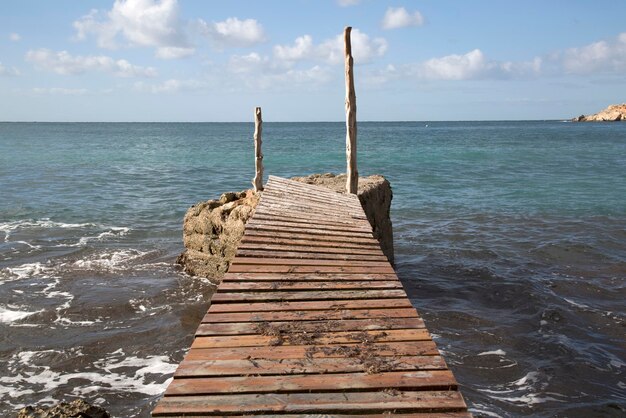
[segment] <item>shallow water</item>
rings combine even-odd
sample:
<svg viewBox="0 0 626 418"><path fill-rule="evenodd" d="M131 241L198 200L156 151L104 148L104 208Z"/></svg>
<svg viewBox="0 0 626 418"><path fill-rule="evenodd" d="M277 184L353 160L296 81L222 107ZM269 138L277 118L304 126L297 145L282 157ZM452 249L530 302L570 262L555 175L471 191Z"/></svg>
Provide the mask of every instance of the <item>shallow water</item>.
<svg viewBox="0 0 626 418"><path fill-rule="evenodd" d="M419 309L458 379L471 410L478 416L622 416L626 407L626 309L626 124L576 124L557 122L437 122L425 123L360 123L359 128L359 168L362 175L381 173L390 179L394 193L392 210L397 271L415 306ZM0 415L10 414L23 405L81 396L104 406L116 416L147 416L189 344L214 288L208 281L187 277L173 263L181 248L181 223L186 207L226 191L246 189L253 177L251 124L86 124L2 123L0 131ZM266 173L284 176L344 170L343 123L266 123L263 130Z"/></svg>

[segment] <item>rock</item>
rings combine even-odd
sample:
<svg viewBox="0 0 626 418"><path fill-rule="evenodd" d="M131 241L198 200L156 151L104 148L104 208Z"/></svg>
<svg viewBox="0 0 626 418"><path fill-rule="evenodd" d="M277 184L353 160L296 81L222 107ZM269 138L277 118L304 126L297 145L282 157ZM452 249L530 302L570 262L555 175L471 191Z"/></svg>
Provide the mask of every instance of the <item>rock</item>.
<svg viewBox="0 0 626 418"><path fill-rule="evenodd" d="M255 194L253 189L236 193L223 193L220 199L197 203L189 208L184 218L183 231L183 242L186 250L178 257L177 262L183 266L185 272L191 275L205 277L218 283L228 269L243 234L246 223L253 213L261 194ZM358 195L367 217L373 229L373 233L380 243L383 252L393 264L394 258L392 225L390 218L390 210L392 195L390 184L385 178L379 175L360 177ZM338 192L345 192L346 175L318 174L305 177L297 177L292 179L304 183L320 185Z"/></svg>
<svg viewBox="0 0 626 418"><path fill-rule="evenodd" d="M251 190L235 193L230 192L222 194L218 200L211 200L193 205L187 212L184 218L183 231L183 242L186 249L178 258L177 262L183 266L185 272L191 275L204 277L218 281L225 274L235 253L244 231L245 224L254 211L260 197Z"/></svg>
<svg viewBox="0 0 626 418"><path fill-rule="evenodd" d="M609 121L626 121L626 104L619 104L615 105L610 105L604 110L598 113L588 116L582 115L576 118L572 119L572 121L579 122L586 122Z"/></svg>
<svg viewBox="0 0 626 418"><path fill-rule="evenodd" d="M392 192L390 184L382 175L373 175L366 177L359 177L358 188L358 196L367 217L372 227L374 236L379 242L383 252L391 263L394 264L393 230L390 215ZM338 175L328 173L324 174L316 174L306 177L295 177L291 180L323 186L340 193L345 193L346 187L346 175L342 174Z"/></svg>
<svg viewBox="0 0 626 418"><path fill-rule="evenodd" d="M60 403L51 407L39 407L29 406L22 409L18 412L17 418L110 418L109 413L104 409L98 406L91 405L84 401L79 399L69 403L65 402Z"/></svg>

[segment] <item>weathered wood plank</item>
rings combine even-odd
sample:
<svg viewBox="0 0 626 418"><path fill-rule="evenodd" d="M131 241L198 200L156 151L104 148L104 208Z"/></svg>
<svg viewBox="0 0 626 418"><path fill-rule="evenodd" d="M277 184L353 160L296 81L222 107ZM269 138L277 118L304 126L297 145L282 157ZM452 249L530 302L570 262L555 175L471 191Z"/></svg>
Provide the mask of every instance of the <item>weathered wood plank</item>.
<svg viewBox="0 0 626 418"><path fill-rule="evenodd" d="M372 319L377 318L394 318L417 317L416 311L413 307L395 309L391 308L355 309L345 309L321 311L283 311L251 312L207 313L202 320L203 323L247 322L278 321L322 320Z"/></svg>
<svg viewBox="0 0 626 418"><path fill-rule="evenodd" d="M365 347L361 344L340 344L331 346L325 345L257 346L245 347L215 348L191 349L187 354L184 361L197 360L278 359L341 358L350 358L369 355L378 357L403 356L419 356L440 355L434 343L430 341L372 343Z"/></svg>
<svg viewBox="0 0 626 418"><path fill-rule="evenodd" d="M372 238L373 236L371 231L343 228L323 228L317 227L314 223L308 227L289 225L275 225L257 222L254 223L246 224L246 230L253 230L279 232L284 232L298 234L329 236L354 237L358 238L362 237L367 238Z"/></svg>
<svg viewBox="0 0 626 418"><path fill-rule="evenodd" d="M285 321L265 322L261 323L257 322L237 323L208 323L200 324L196 332L195 336L226 335L237 335L258 334L269 327L273 327L279 330L288 330L295 329L301 332L314 332L325 329L329 329L335 331L364 331L419 328L424 328L424 323L422 319L415 317L409 318L388 318L344 320L304 321L289 322Z"/></svg>
<svg viewBox="0 0 626 418"><path fill-rule="evenodd" d="M384 289L403 289L402 285L398 280L388 281L372 281L355 281L351 282L339 281L317 281L313 282L273 281L266 282L262 281L256 282L223 282L220 284L216 294L237 292L244 291L283 291L306 290L325 291L346 290L350 289L355 290Z"/></svg>
<svg viewBox="0 0 626 418"><path fill-rule="evenodd" d="M291 218L282 216L278 217L256 213L255 213L254 217L248 221L247 225L252 224L257 224L283 226L304 227L311 227L312 223L310 218ZM344 223L329 222L322 219L316 219L313 224L316 228L325 229L335 229L353 231L355 230L372 233L372 229L369 224L362 222L348 224Z"/></svg>
<svg viewBox="0 0 626 418"><path fill-rule="evenodd" d="M219 292L213 295L212 303L229 303L246 301L250 302L257 301L291 301L320 300L366 299L401 298L405 295L404 290L399 289L383 290L358 290L308 291L297 291L289 292L285 291L277 292L229 292L227 293Z"/></svg>
<svg viewBox="0 0 626 418"><path fill-rule="evenodd" d="M236 256L231 263L241 266L248 265L268 265L291 266L333 266L354 267L389 268L389 264L388 261L368 261L344 260L297 258L279 258L278 253L275 257L271 258L253 257L240 257Z"/></svg>
<svg viewBox="0 0 626 418"><path fill-rule="evenodd" d="M174 379L166 391L166 395L220 394L239 393L301 392L306 391L357 391L367 389L385 389L389 388L402 389L413 389L448 390L452 388L456 388L457 384L451 372L447 370L433 370L431 371L416 371L386 372L374 374L358 373L352 373L325 375L246 376L224 377L219 379L209 378L184 378Z"/></svg>
<svg viewBox="0 0 626 418"><path fill-rule="evenodd" d="M300 253L317 254L321 259L326 255L355 256L364 255L378 257L385 257L381 250L368 247L364 248L328 247L312 246L297 246L291 245L269 244L265 243L260 245L255 243L243 242L238 246L238 251L276 252L295 253Z"/></svg>
<svg viewBox="0 0 626 418"><path fill-rule="evenodd" d="M318 240L322 237L324 238L320 242L336 242L343 243L347 242L352 243L366 244L374 246L379 246L378 241L370 235L368 236L326 235L318 233L308 232L299 232L295 231L256 229L250 228L252 229L246 229L244 236L248 237L253 236L259 236L274 237L288 239Z"/></svg>
<svg viewBox="0 0 626 418"><path fill-rule="evenodd" d="M256 312L256 313L272 311L284 312L289 311L326 311L350 309L398 308L412 308L410 301L405 298L398 298L394 299L370 299L348 300L318 301L278 302L239 303L221 304L212 305L209 309L209 314L214 313Z"/></svg>
<svg viewBox="0 0 626 418"><path fill-rule="evenodd" d="M305 212L293 210L281 207L278 205L267 203L256 207L254 218L258 216L262 219L290 221L288 222L303 221L307 221L309 224L313 218L316 224L323 225L353 226L366 228L368 226L372 227L367 220L362 218L355 218L343 216L326 216L322 217L318 216L312 218L311 214Z"/></svg>
<svg viewBox="0 0 626 418"><path fill-rule="evenodd" d="M277 257L282 258L305 259L338 260L351 261L369 261L386 262L387 258L383 255L346 254L313 252L307 252L289 251L293 248L283 247L283 250L257 250L238 248L236 255L238 257L266 258L273 258Z"/></svg>
<svg viewBox="0 0 626 418"><path fill-rule="evenodd" d="M275 412L298 413L329 413L336 417L335 412L348 411L362 412L404 410L429 412L436 411L448 411L465 408L465 404L458 392L440 391L401 391L393 392L378 391L372 392L277 394L267 395L236 395L236 402L233 395L228 396L183 396L169 397L155 410L155 414L184 413L192 414L199 413L219 414L232 412L267 413ZM206 405L221 405L212 411Z"/></svg>
<svg viewBox="0 0 626 418"><path fill-rule="evenodd" d="M397 276L393 273L376 274L368 273L362 274L358 276L335 273L316 274L314 273L292 273L288 274L282 273L234 273L230 272L225 274L222 283L232 281L253 281L257 282L281 280L285 282L297 282L330 281L376 281L381 281L398 280Z"/></svg>
<svg viewBox="0 0 626 418"><path fill-rule="evenodd" d="M175 372L175 377L212 377L246 375L253 371L255 375L317 374L342 373L377 371L442 370L446 369L446 364L441 356L399 356L388 358L376 363L377 359L351 358L286 359L277 359L271 360L261 359L255 360L251 359L241 360L195 360L183 362Z"/></svg>
<svg viewBox="0 0 626 418"><path fill-rule="evenodd" d="M276 265L252 265L232 264L229 269L230 272L237 273L296 273L313 273L317 274L336 273L353 274L382 273L394 273L392 266L369 267L365 266L361 267L354 266L310 266Z"/></svg>
<svg viewBox="0 0 626 418"><path fill-rule="evenodd" d="M245 234L242 238L241 243L246 244L256 244L260 246L268 244L273 245L285 245L293 247L294 249L299 246L326 248L338 248L343 250L350 249L358 249L362 250L375 251L380 248L377 243L369 242L363 242L357 243L339 240L326 240L322 241L304 237L295 238L291 237L273 236L266 234Z"/></svg>
<svg viewBox="0 0 626 418"><path fill-rule="evenodd" d="M270 325L266 329L275 330L276 335L261 335L257 334L234 336L196 336L190 348L244 347L253 346L260 346L330 344L385 342L410 341L425 341L430 340L430 335L426 329L411 329L364 331L311 332L289 332L284 334L280 333L280 328Z"/></svg>

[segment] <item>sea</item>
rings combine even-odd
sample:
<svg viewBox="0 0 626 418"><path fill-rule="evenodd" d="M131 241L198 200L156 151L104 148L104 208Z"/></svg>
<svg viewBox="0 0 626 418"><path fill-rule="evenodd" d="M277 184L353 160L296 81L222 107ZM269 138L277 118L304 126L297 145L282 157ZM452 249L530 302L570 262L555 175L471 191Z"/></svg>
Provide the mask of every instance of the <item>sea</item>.
<svg viewBox="0 0 626 418"><path fill-rule="evenodd" d="M471 412L478 417L626 417L626 123L569 123L565 121L426 122L361 122L358 126L358 163L360 175L381 174L388 178L393 188L392 214L397 272L414 306L418 309L456 377ZM185 353L215 288L209 280L186 275L174 261L182 251L182 221L187 208L200 201L217 198L223 192L249 189L254 175L253 123L0 123L0 416L13 416L22 406L82 398L105 408L115 417L147 417ZM345 125L341 123L264 123L263 147L265 173L285 177L345 171Z"/></svg>

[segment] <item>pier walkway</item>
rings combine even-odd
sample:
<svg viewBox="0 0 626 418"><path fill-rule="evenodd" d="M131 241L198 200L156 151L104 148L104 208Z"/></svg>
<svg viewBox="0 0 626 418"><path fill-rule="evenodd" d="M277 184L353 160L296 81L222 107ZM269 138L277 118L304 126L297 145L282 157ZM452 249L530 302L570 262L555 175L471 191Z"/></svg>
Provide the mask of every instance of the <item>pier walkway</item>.
<svg viewBox="0 0 626 418"><path fill-rule="evenodd" d="M369 416L470 417L453 375L440 355L423 322L409 301L392 267L382 252L357 197L334 192L322 187L304 184L271 176L253 216L248 222L236 256L212 300L211 306L198 329L190 350L178 368L164 396L153 411L153 417L172 416Z"/></svg>

